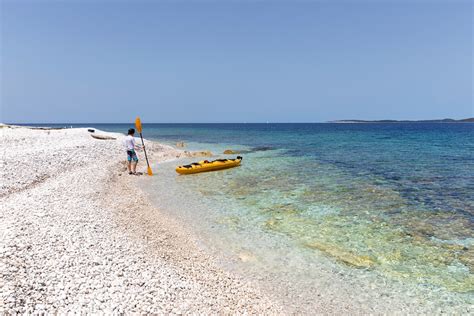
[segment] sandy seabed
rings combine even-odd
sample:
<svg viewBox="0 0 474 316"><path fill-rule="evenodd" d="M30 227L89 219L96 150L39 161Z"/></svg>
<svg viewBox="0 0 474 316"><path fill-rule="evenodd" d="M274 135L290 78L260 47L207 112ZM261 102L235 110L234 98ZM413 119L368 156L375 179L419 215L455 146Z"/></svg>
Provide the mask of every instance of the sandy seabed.
<svg viewBox="0 0 474 316"><path fill-rule="evenodd" d="M64 313L68 312L93 313L131 313L280 314L286 311L255 284L220 268L214 259L200 249L192 235L180 226L174 219L167 217L149 203L142 192L136 188L137 177L128 175L124 168L123 135L98 131L93 134L117 138L113 140L94 139L85 128L50 130L0 125L0 146L2 150L0 161L0 313ZM146 141L148 151L154 163L186 156L185 152L163 145ZM138 171L145 170L143 162Z"/></svg>

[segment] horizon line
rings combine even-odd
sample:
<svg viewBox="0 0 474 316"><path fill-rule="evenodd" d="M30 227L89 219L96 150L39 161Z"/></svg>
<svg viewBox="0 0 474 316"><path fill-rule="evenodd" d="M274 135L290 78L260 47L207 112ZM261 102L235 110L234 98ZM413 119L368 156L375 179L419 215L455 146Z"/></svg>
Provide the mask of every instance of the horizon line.
<svg viewBox="0 0 474 316"><path fill-rule="evenodd" d="M472 119L474 119L474 117L466 117L459 119L446 118L438 119L339 119L324 121L306 121L284 122L279 122L277 121L273 122L269 121L263 122L143 122L142 120L142 124L322 124L344 122L348 123L352 121L355 122L381 122L385 121L400 122L400 123L407 122L434 121L452 120L457 121ZM134 120L129 122L0 122L0 124L13 125L40 124L53 124L57 125L64 124L80 125L91 124L134 124Z"/></svg>

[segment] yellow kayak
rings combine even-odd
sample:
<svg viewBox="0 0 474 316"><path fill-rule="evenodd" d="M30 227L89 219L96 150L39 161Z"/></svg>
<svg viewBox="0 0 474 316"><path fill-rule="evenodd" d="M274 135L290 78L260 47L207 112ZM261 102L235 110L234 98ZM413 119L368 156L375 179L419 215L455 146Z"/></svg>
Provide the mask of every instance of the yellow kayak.
<svg viewBox="0 0 474 316"><path fill-rule="evenodd" d="M214 171L224 169L235 167L239 165L243 158L239 156L235 159L220 159L212 161L201 161L197 163L193 163L188 165L178 166L175 171L180 174L192 174L202 172Z"/></svg>

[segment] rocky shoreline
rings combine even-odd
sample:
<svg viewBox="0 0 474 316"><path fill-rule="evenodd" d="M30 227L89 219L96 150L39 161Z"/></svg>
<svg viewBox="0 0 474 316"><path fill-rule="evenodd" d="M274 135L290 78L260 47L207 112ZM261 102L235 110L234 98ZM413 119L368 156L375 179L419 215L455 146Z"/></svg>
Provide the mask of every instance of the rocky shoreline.
<svg viewBox="0 0 474 316"><path fill-rule="evenodd" d="M117 139L94 139L85 128L53 130L43 129L39 130L2 125L0 141L3 151L0 161L2 182L0 189L1 220L0 263L1 286L0 299L0 313L65 313L69 312L88 313L202 313L275 314L283 310L255 285L223 270L206 254L196 246L193 236L172 219L167 217L149 203L142 192L136 188L137 177L124 173L122 135L97 131L102 135ZM171 147L147 141L147 149L154 163L196 154L176 150Z"/></svg>

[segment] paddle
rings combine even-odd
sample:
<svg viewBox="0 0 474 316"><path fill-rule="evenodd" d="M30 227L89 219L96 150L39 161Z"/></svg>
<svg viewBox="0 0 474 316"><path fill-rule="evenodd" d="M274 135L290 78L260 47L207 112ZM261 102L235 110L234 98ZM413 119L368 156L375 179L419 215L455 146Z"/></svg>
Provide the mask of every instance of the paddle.
<svg viewBox="0 0 474 316"><path fill-rule="evenodd" d="M148 160L146 151L142 135L142 128L141 121L139 117L137 117L135 121L135 125L138 132L139 132L143 147L147 164L148 167L147 170L148 175L152 176L153 174Z"/></svg>

